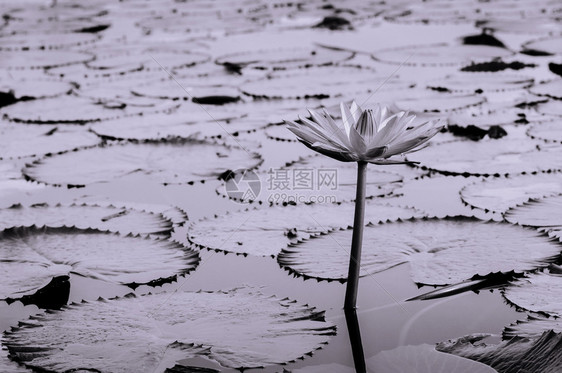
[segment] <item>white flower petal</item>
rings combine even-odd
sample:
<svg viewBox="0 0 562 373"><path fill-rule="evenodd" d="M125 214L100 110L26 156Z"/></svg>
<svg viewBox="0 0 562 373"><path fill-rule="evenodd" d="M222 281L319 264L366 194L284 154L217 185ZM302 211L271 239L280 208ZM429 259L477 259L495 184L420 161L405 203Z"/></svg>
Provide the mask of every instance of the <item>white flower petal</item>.
<svg viewBox="0 0 562 373"><path fill-rule="evenodd" d="M342 115L342 119L347 136L349 137L349 131L350 127L354 126L354 125L356 121L353 116L349 109L345 104L344 102L340 102L340 107Z"/></svg>
<svg viewBox="0 0 562 373"><path fill-rule="evenodd" d="M350 111L353 117L353 122L356 123L363 111L361 107L354 101L352 101Z"/></svg>

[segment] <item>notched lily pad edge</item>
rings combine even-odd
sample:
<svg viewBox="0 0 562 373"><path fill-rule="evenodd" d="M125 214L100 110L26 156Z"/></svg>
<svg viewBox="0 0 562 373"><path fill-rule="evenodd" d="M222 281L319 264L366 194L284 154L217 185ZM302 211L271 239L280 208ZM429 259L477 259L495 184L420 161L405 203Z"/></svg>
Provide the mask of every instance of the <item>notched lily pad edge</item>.
<svg viewBox="0 0 562 373"><path fill-rule="evenodd" d="M34 370L38 368L26 363L26 360L19 359L17 354L12 353L13 350L24 350L29 353L30 349L20 345L15 345L11 344L7 341L21 329L39 327L41 322L45 321L45 315L56 314L74 308L79 307L83 304L98 302L102 302L106 303L123 299L130 298L149 297L153 295L151 292L144 294L136 294L132 292L122 296L118 296L107 298L100 297L95 300L84 300L64 305L59 309L46 309L43 313L32 315L25 321L19 321L17 326L13 326L8 330L4 331L4 343L9 351L9 358L16 362L24 365L28 368ZM304 303L305 310L311 314L306 318L301 318L298 320L308 320L313 321L326 322L325 315L326 311L317 311L316 307ZM314 353L320 350L325 346L329 344L329 340L324 342L320 342L318 347L294 359L276 365L284 366L304 360L308 357L312 357ZM337 325L328 325L317 329L323 331L318 335L333 336L337 335ZM297 300L293 300L288 297L281 298L275 295L266 296L259 289L256 294L283 302L298 304ZM182 343L174 340L169 346L180 345L186 345L211 350L213 346L194 343ZM228 294L233 291L241 289L240 287L225 291L221 290L215 291L199 290L193 293L224 294ZM259 366L245 367L244 366L233 368L241 371L246 369L265 368L264 364ZM41 347L37 347L37 352L42 351ZM220 362L216 361L221 366Z"/></svg>
<svg viewBox="0 0 562 373"><path fill-rule="evenodd" d="M214 138L212 142L205 140L174 137L166 140L131 140L103 141L102 143L85 148L85 149L109 147L130 144L152 144L156 145L160 143L170 144L195 143L213 145L235 149L245 150L244 148L228 144L216 142ZM83 148L69 151L65 151L47 156L44 156L30 163L26 163L21 172L26 181L34 182L45 185L49 185L57 187L65 187L68 189L79 188L83 188L91 184L95 184L113 181L114 179L93 182L88 184L51 183L38 180L27 173L25 169L34 168L41 164L42 161L50 157L78 151ZM193 185L197 183L205 184L206 181L220 180L220 174L216 179L210 178L198 179L175 183L165 182L159 183L164 186L171 185ZM260 160L258 164L246 170L253 170L259 167L265 161L258 152L245 151L254 158Z"/></svg>
<svg viewBox="0 0 562 373"><path fill-rule="evenodd" d="M457 215L443 217L429 216L415 217L404 219L399 218L395 220L381 221L377 223L373 223L369 222L366 226L372 226L408 222L414 222L419 220L428 221L452 220L453 221L480 222L492 224L512 224L504 221L499 222L491 219L485 220L473 216ZM303 280L314 279L318 282L325 281L330 282L337 281L343 284L347 282L347 278L330 278L311 276L297 271L292 268L288 262L284 264L282 258L283 254L290 251L284 248L277 256L277 261L280 267L292 274L294 278L301 277ZM502 275L515 278L535 271L529 271L517 272L513 270L507 272L491 272L485 275L480 275L476 274L469 279L474 281L481 280L485 281L489 279L493 282L495 278L499 278ZM562 258L562 242L549 236L545 233L528 227L521 227L524 229L530 229L545 237L550 241L560 246L561 253L547 259L544 266L534 269L537 271L547 267L554 262ZM329 232L311 236L310 239L314 239L323 235L327 235L336 230L352 230L352 227L336 229ZM440 285L413 282L420 288L425 286L440 287ZM308 239L304 239L288 245L287 248L295 247ZM401 262L380 272L383 272L407 262ZM442 287L450 287L453 285L446 285ZM414 300L418 297L416 297L407 300Z"/></svg>
<svg viewBox="0 0 562 373"><path fill-rule="evenodd" d="M536 203L540 203L544 199L548 199L546 198L553 197L562 196L562 193L558 192L555 192L538 197L532 197L523 202L513 206L508 209L504 212L502 214L503 219L508 223L524 227L534 228L541 232L547 232L556 226L547 227L531 225L527 224L521 224L518 222L513 222L508 219L508 217L515 209L532 204Z"/></svg>
<svg viewBox="0 0 562 373"><path fill-rule="evenodd" d="M173 275L152 280L142 283L133 282L129 283L117 283L132 288L133 290L142 285L147 285L152 287L161 286L167 283L172 283L177 281L178 276L187 275L197 268L201 260L198 252L186 246L179 241L168 238L155 238L148 235L136 234L131 233L124 235L108 230L104 230L92 228L79 228L75 226L69 226L65 225L58 227L51 227L47 225L39 226L32 225L28 226L15 226L0 230L0 238L5 235L18 236L18 231L24 231L33 230L47 232L77 232L88 234L97 234L101 233L130 238L135 238L160 242L166 242L175 245L184 252L186 256L184 259L188 260L193 266L192 268L187 268ZM71 271L69 272L80 276L84 276L77 272Z"/></svg>
<svg viewBox="0 0 562 373"><path fill-rule="evenodd" d="M510 306L514 308L518 312L522 312L527 314L528 318L534 318L533 314L544 318L551 319L557 319L562 317L562 315L558 315L544 311L535 311L527 309L513 302L508 298L504 294L506 288L510 286L511 282L515 281L519 279L525 279L527 274L531 274L544 273L544 270L552 267L553 265L555 266L557 265L552 263L546 267L540 268L534 271L525 272L519 276L515 277L507 282L505 287L501 291L502 297L505 303ZM562 262L562 252L557 260L554 262ZM516 321L515 324L519 324L526 321Z"/></svg>
<svg viewBox="0 0 562 373"><path fill-rule="evenodd" d="M47 203L35 203L25 206L20 203L15 203L4 209L8 209L43 208L61 208L66 207L75 208L85 207L102 208L106 208L118 210L126 210L126 212L139 212L157 217L169 223L169 228L156 232L151 233L148 235L164 235L168 238L174 230L174 227L183 225L183 223L174 223L171 218L167 217L162 213L158 213L141 209L137 209L125 206L117 206L111 203L106 205L95 203L87 203L85 202L81 203L73 202L69 204L64 204L59 202L54 205L50 205ZM184 223L189 220L187 213L179 208L170 206L170 208L176 208L185 218ZM116 230L109 228L108 231L115 233L123 234ZM112 218L116 214L105 217L107 218ZM88 228L97 229L92 227Z"/></svg>

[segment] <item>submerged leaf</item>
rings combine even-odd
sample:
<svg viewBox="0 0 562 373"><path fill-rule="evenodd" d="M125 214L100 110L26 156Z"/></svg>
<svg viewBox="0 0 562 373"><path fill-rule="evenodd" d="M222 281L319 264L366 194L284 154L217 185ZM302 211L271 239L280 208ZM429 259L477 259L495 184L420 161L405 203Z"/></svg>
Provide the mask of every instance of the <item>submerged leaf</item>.
<svg viewBox="0 0 562 373"><path fill-rule="evenodd" d="M562 174L558 173L550 174L524 175L508 178L487 179L483 181L478 181L463 188L460 192L461 198L463 202L473 207L484 210L502 213L511 208L526 202L532 198L541 198L546 196L558 194L562 187Z"/></svg>
<svg viewBox="0 0 562 373"><path fill-rule="evenodd" d="M531 229L526 229L508 224L462 217L440 219L417 219L367 226L364 231L361 276L383 271L403 263L410 263L412 280L417 283L433 285L444 285L460 282L471 278L475 275L485 276L495 272L522 272L531 270L545 265L559 254L562 248L562 244L554 242L545 235ZM349 251L348 246L351 241L352 230L334 232L324 236L316 237L283 250L278 257L279 264L290 271L306 277L333 280L346 280L349 261Z"/></svg>
<svg viewBox="0 0 562 373"><path fill-rule="evenodd" d="M151 180L165 184L172 184L191 183L204 180L215 179L226 170L239 169L252 169L261 163L261 157L256 153L251 153L239 148L229 147L209 142L181 140L135 143L124 143L107 146L101 146L41 159L27 166L23 171L27 178L49 184L73 186L78 187L97 182L104 182L125 177L131 174L139 174Z"/></svg>
<svg viewBox="0 0 562 373"><path fill-rule="evenodd" d="M213 218L201 220L192 224L188 232L188 240L197 245L208 249L229 252L262 256L275 256L289 244L334 230L346 228L353 224L354 203L344 203L342 204L322 204L278 206L242 211ZM368 201L366 211L365 221L375 223L383 221L409 218L422 215L413 209L383 205Z"/></svg>
<svg viewBox="0 0 562 373"><path fill-rule="evenodd" d="M336 331L334 325L324 320L323 313L290 300L260 294L247 289L238 289L225 292L177 292L172 295L166 293L90 302L68 306L65 310L42 315L7 334L5 342L12 357L31 368L43 369L55 372L65 372L83 369L114 373L125 372L162 372L179 360L203 356L219 362L222 366L241 369L286 363L305 356L322 347Z"/></svg>
<svg viewBox="0 0 562 373"><path fill-rule="evenodd" d="M48 282L52 277L73 272L88 277L125 284L148 284L157 280L173 279L176 275L186 273L194 269L200 260L198 254L172 241L120 235L93 229L17 227L3 230L0 234L0 272L11 274L0 283L0 298L21 296L37 289Z"/></svg>
<svg viewBox="0 0 562 373"><path fill-rule="evenodd" d="M480 341L487 335L471 335L447 342L438 343L436 350L464 357L481 362L490 366L500 373L522 372L531 373L556 373L562 371L562 333L544 332L538 339L530 339L522 337L514 337L496 345L492 344L488 345Z"/></svg>
<svg viewBox="0 0 562 373"><path fill-rule="evenodd" d="M117 208L110 205L106 206L91 205L85 204L64 206L60 205L50 206L43 204L39 204L26 207L15 205L5 209L0 209L0 230L16 226L29 226L34 225L38 227L46 226L51 227L74 227L82 229L90 228L119 233L124 235L132 234L169 236L173 227L171 221L162 215L128 208Z"/></svg>

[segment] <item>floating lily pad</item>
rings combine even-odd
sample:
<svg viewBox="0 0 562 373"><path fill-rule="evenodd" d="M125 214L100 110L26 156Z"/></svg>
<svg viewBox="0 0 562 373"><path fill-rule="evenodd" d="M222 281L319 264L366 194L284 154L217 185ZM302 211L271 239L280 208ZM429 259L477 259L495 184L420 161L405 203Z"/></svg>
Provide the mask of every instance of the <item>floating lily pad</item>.
<svg viewBox="0 0 562 373"><path fill-rule="evenodd" d="M543 16L533 17L526 17L522 19L520 17L512 18L507 18L501 16L478 21L479 27L489 29L500 32L519 34L549 34L559 31L559 24L553 19L547 19ZM536 9L540 9L541 7L535 5ZM514 5L511 2L509 6Z"/></svg>
<svg viewBox="0 0 562 373"><path fill-rule="evenodd" d="M234 136L244 133L249 133L265 127L267 123L260 119L248 118L232 118L236 114L228 111L221 112L213 110L208 113L202 108L195 108L192 110L141 116L137 118L121 118L94 124L91 128L93 132L105 138L121 140L159 140L175 138L197 138L201 139Z"/></svg>
<svg viewBox="0 0 562 373"><path fill-rule="evenodd" d="M273 168L255 175L247 175L243 173L236 173L217 189L218 193L240 202L252 202L257 201L269 204L336 203L348 201L354 201L356 196L357 168L354 163L348 164L317 156L312 156L280 168ZM389 195L402 183L404 177L397 173L382 171L380 167L373 166L367 169L367 190L366 198L371 198ZM259 191L249 185L250 179L259 179L260 185Z"/></svg>
<svg viewBox="0 0 562 373"><path fill-rule="evenodd" d="M141 101L137 104L132 100L111 100L101 101L82 97L70 96L50 98L36 100L19 102L4 108L2 110L5 117L10 121L26 123L49 124L85 124L85 123L111 119L132 115L140 115L146 113L168 110L178 105L158 100L147 105L146 101Z"/></svg>
<svg viewBox="0 0 562 373"><path fill-rule="evenodd" d="M413 220L395 222L366 227L364 231L361 276L383 271L403 263L410 263L412 280L417 283L433 285L442 285L456 283L470 278L476 275L485 276L494 272L523 272L545 265L560 253L562 245L551 241L547 236L532 229L527 229L504 223L485 222L474 218L454 217L456 218ZM279 264L291 271L303 276L329 280L346 280L349 261L349 244L351 240L352 230L335 231L323 237L316 237L283 250L278 257Z"/></svg>
<svg viewBox="0 0 562 373"><path fill-rule="evenodd" d="M449 125L454 125L465 128L470 125L474 125L487 130L492 126L501 126L523 124L527 124L530 122L544 120L543 116L534 112L526 111L516 108L498 108L485 104L483 105L465 110L452 112L447 118Z"/></svg>
<svg viewBox="0 0 562 373"><path fill-rule="evenodd" d="M62 228L27 228L17 227L3 230L0 234L0 264L3 273L11 274L0 283L0 298L20 296L36 290L47 283L53 276L66 275L70 272L77 273L83 276L125 284L147 284L165 280L171 281L179 274L184 274L194 269L199 261L199 255L177 243L166 240L153 239L136 236L124 236L94 229Z"/></svg>
<svg viewBox="0 0 562 373"><path fill-rule="evenodd" d="M125 177L133 174L142 175L151 180L165 184L176 184L215 179L227 170L244 169L252 169L259 165L262 161L259 155L239 148L230 147L207 142L182 140L181 139L160 142L124 143L85 149L78 152L65 153L40 159L27 166L23 171L27 178L49 184L79 187L98 182L104 182Z"/></svg>
<svg viewBox="0 0 562 373"><path fill-rule="evenodd" d="M479 105L485 102L486 99L482 96L473 94L469 95L453 95L440 93L438 94L429 94L425 93L420 95L413 95L413 97L409 97L397 99L394 103L398 109L411 111L419 113L432 112L445 112L457 110Z"/></svg>
<svg viewBox="0 0 562 373"><path fill-rule="evenodd" d="M537 107L537 111L540 113L549 115L562 116L562 106L559 101L555 100L550 100L544 103L539 103Z"/></svg>
<svg viewBox="0 0 562 373"><path fill-rule="evenodd" d="M545 141L550 142L562 143L562 124L558 121L552 121L554 122L541 123L533 125L532 127L528 129L527 133L531 138Z"/></svg>
<svg viewBox="0 0 562 373"><path fill-rule="evenodd" d="M25 100L43 98L58 96L69 93L73 90L74 85L70 83L62 81L41 79L42 80L36 79L32 80L9 80L0 82L0 93L7 94L11 93L15 100Z"/></svg>
<svg viewBox="0 0 562 373"><path fill-rule="evenodd" d="M0 61L0 68L13 70L18 69L41 69L76 64L90 61L94 59L94 56L88 53L62 50L60 51L48 51L39 50L35 51L2 51L3 58Z"/></svg>
<svg viewBox="0 0 562 373"><path fill-rule="evenodd" d="M242 52L221 56L216 59L216 63L231 66L237 66L241 68L255 69L282 70L294 68L308 68L314 66L322 66L329 65L349 59L354 55L350 52L344 51L337 51L332 49L322 48L287 48L283 49L277 49L261 50Z"/></svg>
<svg viewBox="0 0 562 373"><path fill-rule="evenodd" d="M533 41L523 44L523 49L529 51L536 51L544 53L546 55L555 55L562 54L562 36L555 36L557 37L552 37Z"/></svg>
<svg viewBox="0 0 562 373"><path fill-rule="evenodd" d="M102 372L161 372L180 360L198 357L205 357L218 362L225 367L241 369L287 363L312 353L326 344L335 331L333 324L324 320L323 313L311 307L300 305L286 298L282 299L253 292L247 289L239 289L226 292L190 292L180 291L171 295L167 293L89 302L69 306L62 311L38 316L6 335L5 341L11 356L28 367L56 372L91 370ZM34 351L30 346L38 347L40 352Z"/></svg>
<svg viewBox="0 0 562 373"><path fill-rule="evenodd" d="M562 369L562 349L558 348L562 340L562 333L544 332L539 338L530 339L522 337L515 337L497 344L487 344L480 341L489 335L471 335L438 344L436 350L471 359L489 365L500 373L522 372L533 373L556 373Z"/></svg>
<svg viewBox="0 0 562 373"><path fill-rule="evenodd" d="M97 35L89 33L52 33L50 34L19 34L4 36L0 37L0 50L4 51L31 50L47 50L60 49L78 46L84 46L95 42L101 38Z"/></svg>
<svg viewBox="0 0 562 373"><path fill-rule="evenodd" d="M562 174L555 173L553 174L525 175L508 178L489 179L471 184L463 188L460 193L463 202L473 207L484 210L502 213L512 207L522 204L532 198L540 198L545 196L558 194L562 188Z"/></svg>
<svg viewBox="0 0 562 373"><path fill-rule="evenodd" d="M544 271L527 275L527 276L508 285L502 295L512 304L525 310L557 317L562 317L562 305L555 294L559 294L562 290L562 275Z"/></svg>
<svg viewBox="0 0 562 373"><path fill-rule="evenodd" d="M256 98L278 99L285 98L299 99L338 97L343 95L347 96L358 93L372 92L379 87L379 93L389 91L409 88L415 84L394 77L390 78L386 75L377 74L373 71L354 67L323 67L321 68L313 68L295 72L274 72L266 79L257 80L244 84L240 88L242 92Z"/></svg>
<svg viewBox="0 0 562 373"><path fill-rule="evenodd" d="M294 142L298 142L298 140L294 134L290 131L289 131L285 125L273 125L269 126L265 129L265 133L268 138L273 140L280 141Z"/></svg>
<svg viewBox="0 0 562 373"><path fill-rule="evenodd" d="M160 214L136 210L129 208L118 208L110 205L104 206L81 204L50 206L43 204L28 206L15 205L5 209L0 209L0 230L16 226L29 226L34 225L40 227L44 226L53 227L74 227L82 229L96 229L124 234L169 236L173 227L171 221Z"/></svg>
<svg viewBox="0 0 562 373"><path fill-rule="evenodd" d="M429 169L448 175L502 176L555 171L559 170L562 164L562 152L559 148L547 147L537 150L537 144L527 140L513 139L503 139L499 140L491 139L484 139L478 142L468 141L455 141L443 143L428 147L422 152L416 153L411 157L406 157L419 162L421 167Z"/></svg>
<svg viewBox="0 0 562 373"><path fill-rule="evenodd" d="M529 89L530 92L539 96L544 96L549 97L555 99L562 99L562 79L554 80L535 85Z"/></svg>
<svg viewBox="0 0 562 373"><path fill-rule="evenodd" d="M228 252L273 257L290 244L332 231L348 227L353 224L353 218L354 204L350 203L340 205L336 204L318 204L290 206L283 207L279 206L241 211L212 218L204 219L191 224L188 233L188 240L198 246L212 250L218 250ZM420 216L420 213L413 209L383 205L368 200L366 210L365 221L375 223L383 221Z"/></svg>
<svg viewBox="0 0 562 373"><path fill-rule="evenodd" d="M530 87L533 83L534 79L531 77L493 73L466 73L462 74L450 75L442 79L432 81L427 84L428 88L436 90L444 90L452 92L467 92L471 93L476 92L495 92L520 89Z"/></svg>
<svg viewBox="0 0 562 373"><path fill-rule="evenodd" d="M99 143L100 139L91 132L87 132L80 128L76 129L68 126L61 127L53 126L43 126L0 123L0 159L19 158L29 156L41 156L47 154L56 153L95 145Z"/></svg>
<svg viewBox="0 0 562 373"><path fill-rule="evenodd" d="M505 216L506 220L516 224L535 227L544 227L550 229L562 229L562 214L560 214L562 207L562 195L556 195L538 199L533 199L519 206L512 208L506 212ZM557 191L559 194L560 190Z"/></svg>
<svg viewBox="0 0 562 373"><path fill-rule="evenodd" d="M382 50L373 52L373 56L377 61L395 64L426 67L437 66L452 66L466 64L473 62L480 62L489 60L493 58L503 58L511 55L513 53L503 48L477 45L464 45L432 44L434 45L413 46Z"/></svg>

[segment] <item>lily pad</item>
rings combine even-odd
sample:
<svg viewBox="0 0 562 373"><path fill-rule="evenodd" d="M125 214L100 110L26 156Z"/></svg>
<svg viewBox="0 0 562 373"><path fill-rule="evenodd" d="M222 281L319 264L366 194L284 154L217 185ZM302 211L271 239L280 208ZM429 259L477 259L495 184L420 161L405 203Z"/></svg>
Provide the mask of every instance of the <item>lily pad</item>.
<svg viewBox="0 0 562 373"><path fill-rule="evenodd" d="M335 331L335 325L324 320L323 312L287 299L264 295L243 288L224 292L177 292L172 295L164 293L136 297L131 295L123 298L96 301L70 305L64 310L35 317L6 335L5 342L12 357L30 368L61 372L84 370L94 370L100 372L161 372L180 360L198 357L205 357L218 362L224 367L241 369L288 363L312 353L326 344Z"/></svg>
<svg viewBox="0 0 562 373"><path fill-rule="evenodd" d="M379 92L391 91L401 89L407 89L415 84L394 77L390 78L386 75L377 74L376 72L355 67L342 67L329 67L313 68L295 72L273 72L268 78L257 80L241 85L242 92L255 98L278 99L284 98L301 99L317 98L321 99L330 97L347 96L358 93L372 92L380 86Z"/></svg>
<svg viewBox="0 0 562 373"><path fill-rule="evenodd" d="M520 89L530 87L533 83L534 79L532 77L513 75L508 75L499 73L466 73L462 74L450 75L438 80L431 81L427 85L428 88L436 90L445 90L451 92L467 92L471 93L476 92L495 92Z"/></svg>
<svg viewBox="0 0 562 373"><path fill-rule="evenodd" d="M294 142L298 142L298 140L294 134L287 129L285 125L273 125L269 126L265 129L265 133L268 138L273 140L280 141Z"/></svg>
<svg viewBox="0 0 562 373"><path fill-rule="evenodd" d="M251 153L243 149L219 145L209 142L183 140L179 139L160 142L126 143L96 147L40 159L26 166L22 173L29 179L55 185L65 185L69 187L81 187L91 183L104 182L125 177L132 174L141 175L151 180L165 184L178 184L215 179L228 170L239 169L251 169L257 167L262 161L258 153Z"/></svg>
<svg viewBox="0 0 562 373"><path fill-rule="evenodd" d="M74 96L63 96L65 97L48 98L44 99L18 102L2 109L5 118L11 121L25 123L48 124L82 124L133 115L139 115L154 112L168 110L178 106L177 104L169 103L160 100L154 101L147 105L146 101L139 101L136 105L134 100L110 100L104 101Z"/></svg>
<svg viewBox="0 0 562 373"><path fill-rule="evenodd" d="M280 168L271 168L266 171L253 175L246 175L242 173L236 173L217 189L218 193L240 202L252 202L257 201L275 205L284 204L323 203L338 203L355 200L356 194L357 170L355 163L348 164L317 156L312 156L292 163ZM373 166L367 169L367 198L379 197L389 195L402 184L404 177L397 173L382 171L380 167ZM260 181L260 191L243 183L250 181L249 176Z"/></svg>
<svg viewBox="0 0 562 373"><path fill-rule="evenodd" d="M171 221L160 214L127 208L118 208L110 205L104 206L80 204L49 206L45 204L38 204L27 207L18 204L5 209L0 209L0 230L16 226L29 226L34 225L38 227L46 226L51 227L69 227L73 226L80 229L95 229L124 234L142 235L169 236L173 227Z"/></svg>
<svg viewBox="0 0 562 373"><path fill-rule="evenodd" d="M555 171L560 169L562 162L562 151L555 147L544 147L537 151L537 144L527 140L517 139L484 139L478 142L468 141L454 141L433 145L414 155L411 159L420 162L420 167L436 171L446 175L502 176Z"/></svg>
<svg viewBox="0 0 562 373"><path fill-rule="evenodd" d="M512 304L528 311L545 314L551 316L562 317L562 304L560 304L559 298L553 295L558 294L562 291L562 275L544 271L536 273L529 274L524 278L518 280L510 284L504 289L503 296Z"/></svg>
<svg viewBox="0 0 562 373"><path fill-rule="evenodd" d="M562 106L559 101L555 100L550 100L546 102L538 104L537 109L538 112L543 114L550 115L558 116L562 116Z"/></svg>
<svg viewBox="0 0 562 373"><path fill-rule="evenodd" d="M516 34L548 34L557 33L559 30L559 23L554 19L547 19L543 16L526 17L523 19L519 18L521 17L511 18L500 17L494 17L484 20L478 20L479 27L490 29L495 31ZM536 9L543 8L540 6L536 6L535 4ZM510 6L514 4L511 2Z"/></svg>
<svg viewBox="0 0 562 373"><path fill-rule="evenodd" d="M444 66L451 66L469 64L472 62L481 62L496 58L503 58L511 55L513 53L503 48L489 46L473 45L451 45L443 43L439 44L403 47L382 50L373 52L372 56L376 60L381 62L404 65L425 67Z"/></svg>
<svg viewBox="0 0 562 373"><path fill-rule="evenodd" d="M562 369L562 350L559 346L562 341L562 333L545 332L538 338L515 337L497 344L487 344L480 341L489 335L471 335L438 344L436 350L471 359L489 365L500 373L520 372L535 373L556 373Z"/></svg>
<svg viewBox="0 0 562 373"><path fill-rule="evenodd" d="M0 265L3 273L9 273L0 286L0 298L19 297L38 289L47 283L53 276L66 275L71 272L87 277L129 285L148 284L175 279L177 275L187 273L196 268L199 261L199 255L172 241L131 236L124 236L99 230L62 227L56 228L15 227L3 230L0 234Z"/></svg>
<svg viewBox="0 0 562 373"><path fill-rule="evenodd" d="M411 95L414 97L409 97L397 99L394 103L399 110L406 110L418 113L435 112L446 112L453 111L479 105L485 102L485 97L473 94L467 95L453 95L440 93L438 94L430 94L424 93L419 95Z"/></svg>
<svg viewBox="0 0 562 373"><path fill-rule="evenodd" d="M519 206L512 208L506 212L505 217L506 220L515 224L534 227L544 227L548 229L562 229L562 214L560 214L562 206L562 195L555 195L537 199L533 199Z"/></svg>
<svg viewBox="0 0 562 373"><path fill-rule="evenodd" d="M15 100L24 100L53 97L70 93L75 86L72 84L64 81L41 79L42 80L36 79L32 80L8 80L0 82L0 93L5 94L12 94Z"/></svg>
<svg viewBox="0 0 562 373"><path fill-rule="evenodd" d="M261 256L275 256L290 244L332 231L349 227L353 224L354 204L350 203L342 204L322 204L278 206L241 211L212 218L207 218L191 224L188 231L188 240L200 247L212 250ZM365 221L373 223L402 218L406 219L415 216L420 216L420 213L413 209L383 205L369 201L367 203Z"/></svg>
<svg viewBox="0 0 562 373"><path fill-rule="evenodd" d="M92 44L100 39L98 35L87 33L54 33L46 34L39 33L35 34L21 34L9 35L0 37L0 51L37 50L50 50L67 48Z"/></svg>
<svg viewBox="0 0 562 373"><path fill-rule="evenodd" d="M549 142L562 143L562 123L559 121L549 122L536 124L527 130L527 134L533 139L544 140L542 141Z"/></svg>
<svg viewBox="0 0 562 373"><path fill-rule="evenodd" d="M30 156L39 156L92 146L100 143L100 139L96 135L79 128L69 128L69 126L45 126L27 125L4 123L0 123L0 159L8 159L25 157Z"/></svg>
<svg viewBox="0 0 562 373"><path fill-rule="evenodd" d="M557 79L535 85L529 89L530 92L539 96L544 96L549 97L555 99L562 99L562 79Z"/></svg>
<svg viewBox="0 0 562 373"><path fill-rule="evenodd" d="M320 66L331 65L335 63L350 59L354 55L346 51L337 51L332 49L322 48L282 48L278 49L260 50L241 52L220 56L216 59L216 63L229 66L236 66L241 69L278 70L282 70L298 68L308 68L314 66Z"/></svg>
<svg viewBox="0 0 562 373"><path fill-rule="evenodd" d="M537 40L528 42L523 45L523 49L526 50L537 51L542 52L547 55L555 55L562 54L562 36L554 36L556 37L551 37Z"/></svg>
<svg viewBox="0 0 562 373"><path fill-rule="evenodd" d="M253 132L266 126L268 122L257 115L249 117L240 117L240 113L232 110L227 106L214 108L210 110L195 104L183 104L176 110L168 112L142 116L134 118L120 118L93 124L91 130L102 137L110 139L145 140L155 140L175 138L207 138L236 136L242 133Z"/></svg>
<svg viewBox="0 0 562 373"><path fill-rule="evenodd" d="M556 173L551 174L527 175L518 176L511 178L505 178L489 179L468 185L461 190L460 195L463 202L473 207L487 211L502 213L533 198L540 198L545 196L558 194L562 188L562 174Z"/></svg>
<svg viewBox="0 0 562 373"><path fill-rule="evenodd" d="M75 64L87 62L93 60L94 56L88 53L62 50L60 51L50 51L39 50L35 51L2 51L3 58L0 61L0 68L12 70L23 69L42 69Z"/></svg>
<svg viewBox="0 0 562 373"><path fill-rule="evenodd" d="M412 280L417 283L432 285L444 285L460 282L471 278L475 275L485 276L493 272L528 271L545 265L559 254L562 248L562 244L554 242L545 235L534 230L518 227L510 224L479 220L475 218L454 217L442 219L418 219L394 222L365 227L364 231L361 276L383 271L403 263L410 263ZM316 237L283 250L278 257L279 264L290 271L306 277L330 280L346 280L349 261L349 251L348 246L351 241L352 230L337 231L321 237Z"/></svg>

